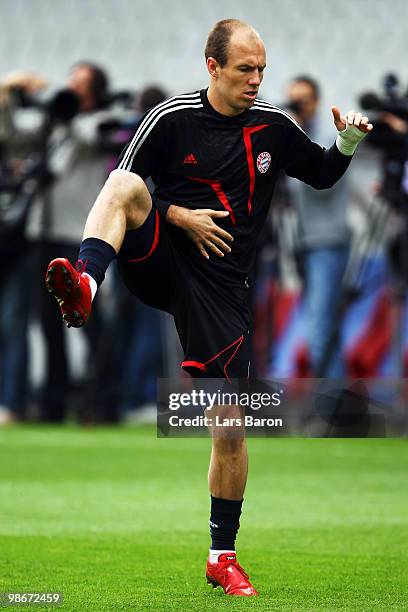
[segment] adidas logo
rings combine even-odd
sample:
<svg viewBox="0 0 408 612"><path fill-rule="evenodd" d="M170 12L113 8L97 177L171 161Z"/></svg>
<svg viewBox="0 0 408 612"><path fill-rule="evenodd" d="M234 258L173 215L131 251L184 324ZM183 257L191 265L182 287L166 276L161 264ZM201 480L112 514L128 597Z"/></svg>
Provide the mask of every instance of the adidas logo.
<svg viewBox="0 0 408 612"><path fill-rule="evenodd" d="M185 156L183 163L186 164L198 164L197 160L193 153L191 153Z"/></svg>

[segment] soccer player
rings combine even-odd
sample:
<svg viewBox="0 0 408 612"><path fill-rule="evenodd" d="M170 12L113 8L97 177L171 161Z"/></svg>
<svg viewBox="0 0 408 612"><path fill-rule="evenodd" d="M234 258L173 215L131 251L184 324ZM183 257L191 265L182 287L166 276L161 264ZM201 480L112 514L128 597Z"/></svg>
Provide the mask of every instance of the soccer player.
<svg viewBox="0 0 408 612"><path fill-rule="evenodd" d="M69 326L81 327L89 317L92 300L111 260L117 257L124 281L131 292L144 302L172 314L185 353L182 367L194 376L207 376L215 378L247 378L250 369L248 339L250 331L248 296L257 235L265 220L277 176L280 170L319 189L329 188L344 174L358 143L372 127L367 118L351 110L343 117L335 106L332 111L338 133L335 143L327 150L312 142L288 114L257 97L266 65L265 47L260 37L251 26L238 20L229 19L216 23L208 37L205 54L210 81L208 89L174 97L152 109L142 118L133 138L100 193L88 217L76 271L65 258L53 260L49 265L46 276L47 288L58 300L64 319ZM244 438L225 439L213 436L209 475L211 502L210 528L212 543L207 564L207 580L215 586L221 585L226 594L248 596L258 595L236 558L235 544L247 474L247 452ZM151 176L156 186L153 196L148 193L144 180Z"/></svg>

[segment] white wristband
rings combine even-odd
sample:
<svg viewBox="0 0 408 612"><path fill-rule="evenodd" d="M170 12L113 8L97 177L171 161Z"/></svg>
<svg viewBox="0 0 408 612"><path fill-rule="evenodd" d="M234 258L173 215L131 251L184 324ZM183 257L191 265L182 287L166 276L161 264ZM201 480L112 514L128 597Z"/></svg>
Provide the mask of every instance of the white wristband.
<svg viewBox="0 0 408 612"><path fill-rule="evenodd" d="M363 139L366 135L366 133L361 131L357 127L353 125L347 124L345 129L338 133L336 140L336 145L339 151L343 154L347 156L353 155L358 145Z"/></svg>

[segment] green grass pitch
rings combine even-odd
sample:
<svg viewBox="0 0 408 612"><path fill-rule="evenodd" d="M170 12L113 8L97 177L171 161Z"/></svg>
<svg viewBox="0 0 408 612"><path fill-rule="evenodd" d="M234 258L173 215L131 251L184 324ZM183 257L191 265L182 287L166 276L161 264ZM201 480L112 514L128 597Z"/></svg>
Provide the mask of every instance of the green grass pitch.
<svg viewBox="0 0 408 612"><path fill-rule="evenodd" d="M90 429L41 427L17 427L0 430L0 591L61 591L65 597L62 609L73 611L133 610L188 611L224 610L297 611L379 611L408 610L408 444L406 440L373 440L249 439L250 472L238 544L239 559L260 592L260 598L233 598L209 587L204 580L205 562L209 544L208 527L209 500L206 478L209 450L209 439L156 439L155 427Z"/></svg>

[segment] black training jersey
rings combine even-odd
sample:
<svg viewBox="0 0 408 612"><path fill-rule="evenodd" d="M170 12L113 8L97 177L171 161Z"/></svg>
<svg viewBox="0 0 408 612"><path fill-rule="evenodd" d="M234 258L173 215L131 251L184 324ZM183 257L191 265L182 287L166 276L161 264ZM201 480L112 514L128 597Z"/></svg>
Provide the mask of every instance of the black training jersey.
<svg viewBox="0 0 408 612"><path fill-rule="evenodd" d="M351 159L340 153L335 145L326 150L311 140L287 113L258 98L252 107L233 117L225 116L215 111L208 101L206 90L174 97L158 105L143 116L132 140L122 153L117 167L137 173L144 179L151 176L155 184L154 201L163 217L172 203L192 209L205 208L229 211L229 217L214 221L233 235L232 252L222 258L210 253L210 261L205 260L183 230L168 224L168 229L178 251L195 265L204 265L230 279L250 273L258 233L265 220L279 172L283 170L290 176L295 177L318 189L330 187L343 175Z"/></svg>

